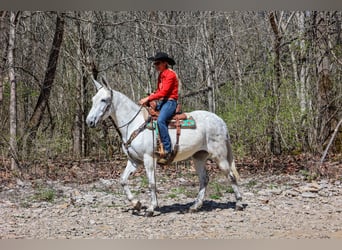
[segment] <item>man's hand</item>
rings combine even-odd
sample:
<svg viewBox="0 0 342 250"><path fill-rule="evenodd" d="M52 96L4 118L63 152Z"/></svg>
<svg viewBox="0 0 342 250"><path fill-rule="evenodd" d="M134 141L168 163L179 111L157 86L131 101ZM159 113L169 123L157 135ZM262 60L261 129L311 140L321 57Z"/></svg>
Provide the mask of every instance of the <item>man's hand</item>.
<svg viewBox="0 0 342 250"><path fill-rule="evenodd" d="M144 97L146 98L141 99L139 102L140 105L144 105L145 104L149 101L148 97Z"/></svg>

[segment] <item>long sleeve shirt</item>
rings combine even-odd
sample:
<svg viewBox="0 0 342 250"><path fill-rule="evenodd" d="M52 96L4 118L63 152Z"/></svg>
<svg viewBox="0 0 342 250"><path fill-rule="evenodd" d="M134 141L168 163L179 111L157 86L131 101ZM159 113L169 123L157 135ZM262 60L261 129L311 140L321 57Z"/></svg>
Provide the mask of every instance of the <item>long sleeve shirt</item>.
<svg viewBox="0 0 342 250"><path fill-rule="evenodd" d="M178 89L179 83L177 75L172 69L165 69L164 71L160 73L158 79L157 90L148 97L148 101L163 99L163 98L172 99L178 100Z"/></svg>

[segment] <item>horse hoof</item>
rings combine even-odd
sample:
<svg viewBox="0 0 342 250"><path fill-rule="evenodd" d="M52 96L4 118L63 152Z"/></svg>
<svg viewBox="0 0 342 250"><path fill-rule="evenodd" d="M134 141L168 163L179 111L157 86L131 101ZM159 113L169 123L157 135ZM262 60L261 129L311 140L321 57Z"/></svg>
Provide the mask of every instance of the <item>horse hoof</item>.
<svg viewBox="0 0 342 250"><path fill-rule="evenodd" d="M139 201L135 201L137 202L133 202L133 210L140 211L142 206L141 202Z"/></svg>
<svg viewBox="0 0 342 250"><path fill-rule="evenodd" d="M235 209L237 211L243 211L244 209L244 207L242 203L240 202L236 202Z"/></svg>
<svg viewBox="0 0 342 250"><path fill-rule="evenodd" d="M153 217L154 212L152 211L146 211L145 213L145 217Z"/></svg>
<svg viewBox="0 0 342 250"><path fill-rule="evenodd" d="M190 214L191 213L195 213L198 212L199 208L195 206L191 206L189 209Z"/></svg>

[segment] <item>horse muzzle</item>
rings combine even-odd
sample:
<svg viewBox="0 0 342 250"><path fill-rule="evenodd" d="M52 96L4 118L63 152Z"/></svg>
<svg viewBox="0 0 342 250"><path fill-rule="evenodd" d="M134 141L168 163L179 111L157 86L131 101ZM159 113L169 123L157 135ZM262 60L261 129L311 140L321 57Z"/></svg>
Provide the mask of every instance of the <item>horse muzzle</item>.
<svg viewBox="0 0 342 250"><path fill-rule="evenodd" d="M91 128L95 128L97 124L96 119L87 118L86 121L87 125Z"/></svg>

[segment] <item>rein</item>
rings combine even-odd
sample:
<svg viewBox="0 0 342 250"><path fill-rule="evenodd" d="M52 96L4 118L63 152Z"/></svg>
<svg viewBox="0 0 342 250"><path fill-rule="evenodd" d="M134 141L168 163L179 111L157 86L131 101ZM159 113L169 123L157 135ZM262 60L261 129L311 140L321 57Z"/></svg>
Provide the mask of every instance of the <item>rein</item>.
<svg viewBox="0 0 342 250"><path fill-rule="evenodd" d="M120 129L130 125L135 119L144 107L143 105L140 105L140 107L137 113L127 122L120 126L117 126L115 122L111 116L109 116L110 120L112 123L115 129L119 135L122 141L122 135L120 131ZM123 144L129 154L128 149L132 141L136 138L137 135L145 129L147 124L150 120L149 118L148 120L144 122L141 126L132 133L126 143L123 142ZM112 103L113 96L113 92L111 89L111 101ZM108 105L107 109L109 109L110 105Z"/></svg>
<svg viewBox="0 0 342 250"><path fill-rule="evenodd" d="M143 109L143 106L140 106L140 108L136 114L134 115L132 119L127 122L123 125L119 126L116 125L113 119L113 118L110 117L110 119L114 126L117 132L121 128L123 128L127 126L133 122L136 117L137 119L137 117L142 109ZM112 104L113 98L113 90L110 90L110 101ZM107 106L106 111L110 108L110 105L108 105L108 108ZM121 134L120 131L119 134Z"/></svg>
<svg viewBox="0 0 342 250"><path fill-rule="evenodd" d="M141 111L143 107L144 106L141 106L137 113L134 115L132 119L123 125L116 128L118 128L119 129L127 126L134 121L134 120L138 115Z"/></svg>

